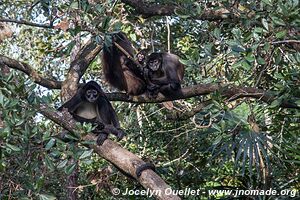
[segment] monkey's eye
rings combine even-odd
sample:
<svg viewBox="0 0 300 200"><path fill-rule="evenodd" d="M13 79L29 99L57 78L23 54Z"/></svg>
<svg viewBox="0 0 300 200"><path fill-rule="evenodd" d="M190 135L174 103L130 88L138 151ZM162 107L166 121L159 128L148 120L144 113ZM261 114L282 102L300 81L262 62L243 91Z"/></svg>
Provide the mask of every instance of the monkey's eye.
<svg viewBox="0 0 300 200"><path fill-rule="evenodd" d="M96 90L92 90L92 94L95 95L99 94L98 93Z"/></svg>

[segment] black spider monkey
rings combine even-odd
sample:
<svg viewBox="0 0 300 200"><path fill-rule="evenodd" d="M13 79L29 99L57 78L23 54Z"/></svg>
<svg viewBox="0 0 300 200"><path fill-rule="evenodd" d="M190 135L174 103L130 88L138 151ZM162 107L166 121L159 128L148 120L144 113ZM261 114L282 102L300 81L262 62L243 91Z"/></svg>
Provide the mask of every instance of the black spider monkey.
<svg viewBox="0 0 300 200"><path fill-rule="evenodd" d="M147 90L150 97L155 98L160 91L164 95L168 97L174 97L181 94L181 83L183 79L184 73L184 66L179 60L178 56L174 54L164 52L160 53L155 52L150 54L148 57L147 50L143 50L138 53L136 57L139 63L144 66L143 71L144 78L147 85Z"/></svg>
<svg viewBox="0 0 300 200"><path fill-rule="evenodd" d="M71 99L61 106L58 110L61 110L66 107L75 120L81 123L86 122L91 123L96 126L93 132L98 135L97 142L98 145L102 145L107 138L109 133L114 134L119 140L123 138L125 134L120 127L119 121L116 114L114 109L100 86L95 81L91 81L87 83L80 86L77 92ZM141 176L142 172L147 169L155 170L155 166L150 163L144 163L136 168L136 175L137 177ZM134 178L129 174L128 174L118 167L116 166L119 170L123 172L127 177Z"/></svg>
<svg viewBox="0 0 300 200"><path fill-rule="evenodd" d="M97 142L98 145L102 145L107 138L109 133L113 134L120 140L124 137L125 133L123 131L120 127L119 121L115 112L111 104L107 98L101 87L94 81L90 81L79 88L76 94L68 101L59 108L59 111L66 107L75 120L81 123L85 122L90 123L97 126L93 132L98 135Z"/></svg>

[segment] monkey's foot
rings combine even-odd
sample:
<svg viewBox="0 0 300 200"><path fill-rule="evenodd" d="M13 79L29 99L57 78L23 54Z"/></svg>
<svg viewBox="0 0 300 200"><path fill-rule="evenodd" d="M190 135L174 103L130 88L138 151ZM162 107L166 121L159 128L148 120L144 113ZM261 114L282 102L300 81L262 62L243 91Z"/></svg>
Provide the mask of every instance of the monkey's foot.
<svg viewBox="0 0 300 200"><path fill-rule="evenodd" d="M106 133L101 132L103 133L99 133L98 137L96 143L97 141L97 145L101 146L108 137L108 134Z"/></svg>
<svg viewBox="0 0 300 200"><path fill-rule="evenodd" d="M118 132L116 136L119 142L125 135L125 132L123 130L119 128L118 130L117 128Z"/></svg>
<svg viewBox="0 0 300 200"><path fill-rule="evenodd" d="M152 92L153 91L157 90L161 87L158 85L152 84L147 86L147 90Z"/></svg>
<svg viewBox="0 0 300 200"><path fill-rule="evenodd" d="M147 163L143 164L138 167L137 166L136 172L136 176L139 177L140 177L143 171L149 169L153 170L154 171L155 171L155 167L154 164L150 163Z"/></svg>
<svg viewBox="0 0 300 200"><path fill-rule="evenodd" d="M156 99L158 95L158 93L154 92L156 93L152 92L148 92L148 94L147 95L149 99Z"/></svg>

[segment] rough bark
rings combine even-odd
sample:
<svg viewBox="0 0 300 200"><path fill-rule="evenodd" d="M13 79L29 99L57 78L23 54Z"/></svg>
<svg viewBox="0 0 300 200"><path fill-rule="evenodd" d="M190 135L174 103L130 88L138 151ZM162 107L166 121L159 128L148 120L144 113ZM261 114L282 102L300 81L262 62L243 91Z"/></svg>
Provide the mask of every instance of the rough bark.
<svg viewBox="0 0 300 200"><path fill-rule="evenodd" d="M195 85L182 88L182 94L172 98L167 98L159 94L156 99L149 99L147 96L143 95L132 98L124 93L117 92L113 93L106 93L107 96L110 101L119 101L135 103L156 103L180 99L185 99L197 96L206 95L210 94L214 92L220 92L223 96L227 98L227 101L231 101L242 98L252 98L261 100L261 101L269 104L277 98L272 91L267 91L260 89L252 87L244 87L226 84L199 84ZM58 81L44 78L30 67L28 64L20 62L2 55L0 55L0 67L8 66L8 67L19 70L30 76L34 82L50 89L60 89L63 83ZM88 64L94 59L96 55L101 49L98 45L96 51L90 51L91 55L86 56L86 58L81 58L75 62L69 72L68 77L70 77L70 82L66 81L64 82L66 91L64 94L67 93L69 98L76 93L77 88L77 84L80 78L83 74L87 68L82 66L80 69L80 64ZM284 99L279 106L285 108L291 108L300 109L299 105L292 103L300 99L298 98L292 98L288 99ZM84 50L79 51L87 53L91 48L86 48L85 52ZM89 44L88 47L94 46L93 44ZM79 67L77 71L76 65Z"/></svg>
<svg viewBox="0 0 300 200"><path fill-rule="evenodd" d="M82 77L90 63L91 63L98 54L102 48L102 46L96 44L93 40L94 39L90 39L85 45L83 48L81 48L74 60L71 63L70 68L67 75L65 80L62 85L62 89L61 93L63 102L64 102L69 99L76 93L77 89L77 85L81 77Z"/></svg>
<svg viewBox="0 0 300 200"><path fill-rule="evenodd" d="M180 198L175 195L166 195L165 193L166 189L171 190L170 186L166 184L164 180L153 171L149 169L150 170L145 170L139 178L137 178L135 173L136 167L145 162L134 154L123 148L117 143L108 139L100 146L91 144L90 148L94 149L95 152L108 161L112 163L125 172L129 174L133 177L146 189L153 191L160 191L153 194L157 199L166 200L179 200ZM42 115L63 127L65 129L71 132L75 130L75 122L70 114L65 110L61 113L62 112L53 111L46 106L47 105L43 105L36 109L42 114ZM81 139L84 141L96 141L96 136L92 134L88 134Z"/></svg>
<svg viewBox="0 0 300 200"><path fill-rule="evenodd" d="M10 68L16 69L25 73L26 74L36 83L47 88L56 89L60 89L62 85L62 82L51 79L45 78L35 70L27 64L23 62L18 61L10 58L3 55L0 55L0 66L2 70L5 66L6 66Z"/></svg>
<svg viewBox="0 0 300 200"><path fill-rule="evenodd" d="M149 99L147 96L143 95L132 98L124 93L112 93L106 94L110 101L119 101L137 103L155 103L168 101L181 99L185 99L197 96L206 95L216 92L218 92L228 100L225 101L231 101L242 98L252 98L257 99L269 104L278 97L271 91L267 91L251 87L242 87L233 85L223 84L196 84L198 85L189 86L182 89L182 94L171 98L167 98L159 94L156 99ZM289 99L284 99L279 106L285 108L291 108L300 109L298 105L293 102L297 101L300 98L291 98Z"/></svg>

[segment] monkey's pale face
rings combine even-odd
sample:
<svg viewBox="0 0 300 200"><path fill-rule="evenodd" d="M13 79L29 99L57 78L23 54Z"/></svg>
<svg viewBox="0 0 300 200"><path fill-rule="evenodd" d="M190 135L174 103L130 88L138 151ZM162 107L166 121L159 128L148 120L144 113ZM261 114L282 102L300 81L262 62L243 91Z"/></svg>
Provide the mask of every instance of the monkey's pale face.
<svg viewBox="0 0 300 200"><path fill-rule="evenodd" d="M94 89L90 89L86 91L85 96L85 97L87 100L88 101L92 103L93 103L98 99L99 95L98 91Z"/></svg>
<svg viewBox="0 0 300 200"><path fill-rule="evenodd" d="M160 68L160 64L161 64L159 59L153 59L155 60L150 60L148 65L149 67L152 71L156 71Z"/></svg>
<svg viewBox="0 0 300 200"><path fill-rule="evenodd" d="M145 56L144 55L140 53L140 54L137 55L138 61L139 62L143 62L145 58Z"/></svg>

